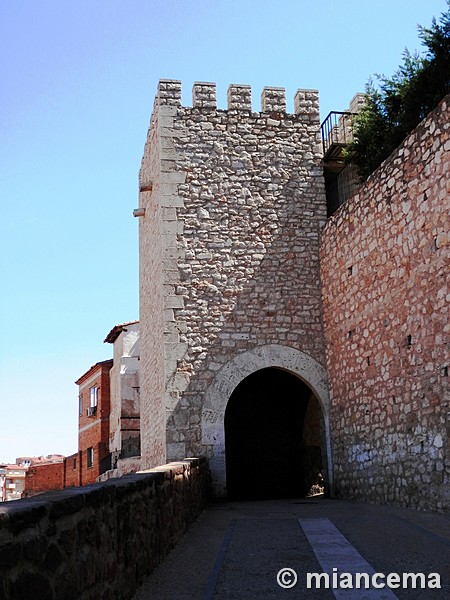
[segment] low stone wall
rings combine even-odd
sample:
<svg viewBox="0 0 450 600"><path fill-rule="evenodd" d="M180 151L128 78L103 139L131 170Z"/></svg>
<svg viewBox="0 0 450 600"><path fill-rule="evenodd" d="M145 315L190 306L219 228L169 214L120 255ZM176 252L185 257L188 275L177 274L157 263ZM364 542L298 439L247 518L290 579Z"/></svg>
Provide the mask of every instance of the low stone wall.
<svg viewBox="0 0 450 600"><path fill-rule="evenodd" d="M42 600L107 600L123 600L132 597L137 587L175 544L205 505L208 489L208 467L204 459L186 459L143 472L79 488L72 488L45 494L35 498L6 503L0 507L0 598L7 600L23 600L28 597Z"/></svg>

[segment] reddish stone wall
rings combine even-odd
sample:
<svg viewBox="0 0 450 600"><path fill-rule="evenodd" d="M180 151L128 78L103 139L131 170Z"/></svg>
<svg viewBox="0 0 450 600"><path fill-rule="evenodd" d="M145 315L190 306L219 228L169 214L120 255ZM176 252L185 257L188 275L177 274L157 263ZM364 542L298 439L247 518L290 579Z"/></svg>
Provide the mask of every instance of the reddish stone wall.
<svg viewBox="0 0 450 600"><path fill-rule="evenodd" d="M444 509L450 505L450 464L447 417L449 400L450 334L449 314L450 170L448 98L416 128L397 151L372 175L362 189L329 220L323 233L321 252L324 318L332 410L331 419L336 491L341 496L422 508Z"/></svg>
<svg viewBox="0 0 450 600"><path fill-rule="evenodd" d="M58 462L39 465L29 467L26 473L25 480L25 489L22 498L29 497L50 490L64 489L64 462Z"/></svg>

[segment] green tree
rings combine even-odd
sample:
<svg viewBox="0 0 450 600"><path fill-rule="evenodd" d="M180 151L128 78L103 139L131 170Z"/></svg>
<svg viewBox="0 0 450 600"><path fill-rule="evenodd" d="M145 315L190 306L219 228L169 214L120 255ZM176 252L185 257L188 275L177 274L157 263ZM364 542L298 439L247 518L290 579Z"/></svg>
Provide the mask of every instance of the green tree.
<svg viewBox="0 0 450 600"><path fill-rule="evenodd" d="M412 54L406 49L403 54L403 63L391 78L375 74L376 82L371 78L366 87L366 102L362 109L353 119L352 124L354 137L346 152L346 160L357 165L361 179L365 179L379 166L430 111L434 109L444 96L450 92L450 0L447 0L447 12L442 14L439 22L433 17L431 28L419 27L419 35L426 48L425 56L421 56L417 53Z"/></svg>

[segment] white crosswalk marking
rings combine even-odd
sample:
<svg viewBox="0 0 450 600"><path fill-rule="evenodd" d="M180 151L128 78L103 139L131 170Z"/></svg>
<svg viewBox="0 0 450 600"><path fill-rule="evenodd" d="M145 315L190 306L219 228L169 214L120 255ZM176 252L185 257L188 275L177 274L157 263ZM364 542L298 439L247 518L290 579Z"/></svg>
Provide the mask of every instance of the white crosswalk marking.
<svg viewBox="0 0 450 600"><path fill-rule="evenodd" d="M330 574L330 580L334 569L337 569L337 573L366 573L370 576L376 573L372 566L368 563L333 524L328 518L299 519L298 520L322 568L322 572ZM396 600L397 596L387 587L380 589L331 589L337 600Z"/></svg>

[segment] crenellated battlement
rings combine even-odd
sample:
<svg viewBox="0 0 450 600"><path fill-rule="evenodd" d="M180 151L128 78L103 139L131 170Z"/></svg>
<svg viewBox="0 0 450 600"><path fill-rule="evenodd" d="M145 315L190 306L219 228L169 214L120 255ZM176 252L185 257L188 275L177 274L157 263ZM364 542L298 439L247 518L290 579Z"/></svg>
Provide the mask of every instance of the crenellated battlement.
<svg viewBox="0 0 450 600"><path fill-rule="evenodd" d="M195 82L192 89L192 107L196 109L217 110L216 84L211 82ZM227 93L227 111L252 111L252 91L250 85L230 84ZM262 113L286 113L286 95L285 88L265 86L261 94L261 103L260 107ZM298 115L319 116L319 106L318 91L313 89L298 89L294 97L294 113ZM182 85L180 80L159 80L158 90L154 105L181 106Z"/></svg>
<svg viewBox="0 0 450 600"><path fill-rule="evenodd" d="M286 98L285 89L280 87L264 87L261 96L261 108L262 112L286 112Z"/></svg>
<svg viewBox="0 0 450 600"><path fill-rule="evenodd" d="M231 84L228 89L227 96L228 106L228 110L247 110L251 112L252 108L251 85L245 85Z"/></svg>
<svg viewBox="0 0 450 600"><path fill-rule="evenodd" d="M192 95L192 103L194 108L217 109L216 90L216 83L201 82L197 82L193 84Z"/></svg>
<svg viewBox="0 0 450 600"><path fill-rule="evenodd" d="M170 105L177 106L181 105L181 93L182 89L181 85L181 81L177 80L167 80L163 79L159 81L157 95L154 101L162 105Z"/></svg>

